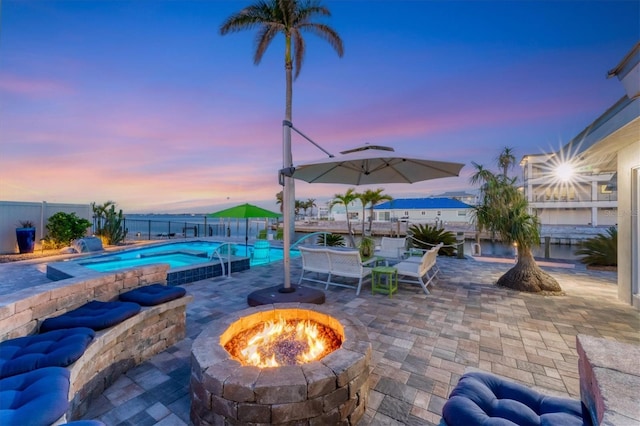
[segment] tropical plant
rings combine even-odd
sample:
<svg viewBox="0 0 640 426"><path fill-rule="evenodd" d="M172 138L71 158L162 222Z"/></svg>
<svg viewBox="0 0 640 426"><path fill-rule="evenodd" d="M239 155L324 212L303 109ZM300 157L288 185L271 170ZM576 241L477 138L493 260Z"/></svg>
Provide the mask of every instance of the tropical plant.
<svg viewBox="0 0 640 426"><path fill-rule="evenodd" d="M358 199L359 199L360 195L356 193L354 188L350 188L343 194L335 194L334 199L330 202L329 206L330 210L333 206L340 204L345 205L345 210L347 221L347 229L350 240L352 247L357 247L355 240L353 236L351 225L349 218L349 212L348 208L349 204Z"/></svg>
<svg viewBox="0 0 640 426"><path fill-rule="evenodd" d="M299 76L304 58L306 45L302 32L307 31L317 35L329 43L341 58L344 52L343 43L336 31L326 24L313 22L313 19L320 16L331 17L330 11L317 0L259 0L254 4L246 7L229 17L220 27L220 34L225 35L231 32L258 29L256 40L256 49L254 55L254 63L258 65L270 44L279 33L283 34L285 39L284 61L286 82L285 95L286 99L285 114L285 121L292 122L292 94L293 80ZM292 218L294 213L294 202L295 196L294 179L286 177L291 193L290 205L286 207ZM287 146L285 150L283 160L287 166L292 164L291 147ZM293 235L293 221L289 226Z"/></svg>
<svg viewBox="0 0 640 426"><path fill-rule="evenodd" d="M378 204L383 201L391 201L394 199L389 195L383 194L384 188L379 188L375 190L368 189L364 193L360 194L360 198L362 205L362 219L363 217L362 226L362 235L364 235L365 225L364 221L365 213L365 209L368 204L370 211L368 222L368 231L371 232L373 220L374 212L374 206Z"/></svg>
<svg viewBox="0 0 640 426"><path fill-rule="evenodd" d="M323 245L335 247L345 247L344 237L339 234L328 233L324 234L318 236L317 245Z"/></svg>
<svg viewBox="0 0 640 426"><path fill-rule="evenodd" d="M471 183L480 183L480 203L474 207L474 218L478 232L485 230L500 236L501 240L506 243L515 243L517 247L518 257L516 265L498 279L497 285L521 291L534 292L559 292L563 290L553 277L539 268L532 254L532 248L535 244L539 244L539 219L528 212L528 203L522 192L515 185L516 178L509 178L503 174L495 174L474 162L477 171L470 178Z"/></svg>
<svg viewBox="0 0 640 426"><path fill-rule="evenodd" d="M95 202L92 202L91 205L93 213L94 225L94 231L97 235L101 232L107 212L111 206L115 206L115 202L109 200L100 205Z"/></svg>
<svg viewBox="0 0 640 426"><path fill-rule="evenodd" d="M496 159L498 166L502 168L503 172L503 176L508 177L508 170L514 166L516 159L514 155L514 149L510 147L505 147L501 153L500 153Z"/></svg>
<svg viewBox="0 0 640 426"><path fill-rule="evenodd" d="M372 256L374 252L375 246L375 241L371 238L366 236L361 239L359 247L360 255L361 253L362 258L368 258Z"/></svg>
<svg viewBox="0 0 640 426"><path fill-rule="evenodd" d="M20 220L19 223L21 228L31 228L35 227L34 222L30 220Z"/></svg>
<svg viewBox="0 0 640 426"><path fill-rule="evenodd" d="M576 250L575 254L583 257L579 260L585 264L592 266L617 266L618 253L617 248L618 233L616 227L612 226L607 229L605 234L600 234L583 242L580 249Z"/></svg>
<svg viewBox="0 0 640 426"><path fill-rule="evenodd" d="M85 236L88 228L91 227L91 222L86 219L79 217L74 213L57 212L49 218L46 227L47 231L47 235L44 239L47 247L58 248L69 246L71 241Z"/></svg>
<svg viewBox="0 0 640 426"><path fill-rule="evenodd" d="M124 241L128 232L124 227L124 218L122 210L115 212L115 206L113 203L105 213L104 221L101 229L96 232L96 236L100 237L106 245L115 245Z"/></svg>
<svg viewBox="0 0 640 426"><path fill-rule="evenodd" d="M283 191L281 191L276 194L276 205L277 203L280 207L280 211L282 214L283 210Z"/></svg>
<svg viewBox="0 0 640 426"><path fill-rule="evenodd" d="M409 242L410 247L414 247L428 250L439 243L443 243L444 245L438 252L439 255L454 256L455 252L456 236L453 232L447 231L443 228L435 225L431 226L428 224L417 224L409 226L408 233L410 235Z"/></svg>

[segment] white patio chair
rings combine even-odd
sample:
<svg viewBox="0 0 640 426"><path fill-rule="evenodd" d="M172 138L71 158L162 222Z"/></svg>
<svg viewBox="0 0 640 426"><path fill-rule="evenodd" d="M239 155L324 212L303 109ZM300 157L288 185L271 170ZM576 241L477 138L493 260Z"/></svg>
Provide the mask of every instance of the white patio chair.
<svg viewBox="0 0 640 426"><path fill-rule="evenodd" d="M381 257L386 259L395 260L402 260L403 257L406 250L406 238L402 238L382 237L380 247L374 251L374 256Z"/></svg>
<svg viewBox="0 0 640 426"><path fill-rule="evenodd" d="M329 259L328 253L326 248L316 248L300 246L298 248L300 252L302 261L302 272L299 280L298 285L304 280L326 284L331 279L331 265ZM305 277L305 273L315 273L317 278ZM324 281L319 279L320 274L326 274L327 278Z"/></svg>
<svg viewBox="0 0 640 426"><path fill-rule="evenodd" d="M432 283L437 274L436 259L439 247L437 246L425 252L419 263L412 261L403 261L393 266L397 269L399 277L398 281L415 284L418 283L422 288L426 294L429 294L428 285Z"/></svg>
<svg viewBox="0 0 640 426"><path fill-rule="evenodd" d="M364 277L371 277L372 267L364 266L376 261L375 257L363 264L359 251L355 250L335 250L329 249L327 250L331 267L331 274L329 280L327 281L325 289L332 285L349 288L353 288L353 285L337 283L331 279L336 276L359 279L356 289L356 295L359 295Z"/></svg>

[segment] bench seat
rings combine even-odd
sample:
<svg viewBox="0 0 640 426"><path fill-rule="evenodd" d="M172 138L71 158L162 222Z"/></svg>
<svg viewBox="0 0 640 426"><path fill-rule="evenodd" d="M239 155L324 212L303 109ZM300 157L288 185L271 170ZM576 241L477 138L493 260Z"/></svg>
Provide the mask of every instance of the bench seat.
<svg viewBox="0 0 640 426"><path fill-rule="evenodd" d="M181 287L171 287L161 284L153 284L134 289L119 295L119 300L126 302L132 302L137 303L143 306L152 306L167 302L184 296L186 294L186 290Z"/></svg>
<svg viewBox="0 0 640 426"><path fill-rule="evenodd" d="M97 331L113 326L137 314L141 308L137 303L127 302L103 302L94 300L59 316L45 319L42 323L40 329L41 333L53 330L78 327L87 327Z"/></svg>
<svg viewBox="0 0 640 426"><path fill-rule="evenodd" d="M39 368L56 366L65 367L73 363L81 356L95 336L94 330L84 327L56 330L40 334L11 339L0 343L0 378L3 378L31 371Z"/></svg>

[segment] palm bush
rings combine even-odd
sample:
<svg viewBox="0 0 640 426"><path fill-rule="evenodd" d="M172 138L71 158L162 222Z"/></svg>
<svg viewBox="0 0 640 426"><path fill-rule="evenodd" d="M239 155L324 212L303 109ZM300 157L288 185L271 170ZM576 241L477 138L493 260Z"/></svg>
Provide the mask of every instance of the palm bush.
<svg viewBox="0 0 640 426"><path fill-rule="evenodd" d="M606 234L600 234L583 242L581 248L575 251L575 254L583 257L579 260L585 264L592 266L617 266L617 228L613 226L607 229Z"/></svg>
<svg viewBox="0 0 640 426"><path fill-rule="evenodd" d="M431 226L427 224L417 224L409 226L409 233L411 234L410 243L410 247L414 247L424 249L430 249L435 245L442 242L444 245L437 254L449 256L453 256L455 253L456 235L452 232L444 229L435 225Z"/></svg>
<svg viewBox="0 0 640 426"><path fill-rule="evenodd" d="M323 245L335 247L344 247L345 245L344 237L342 235L330 233L331 234L323 234L318 237L318 244Z"/></svg>

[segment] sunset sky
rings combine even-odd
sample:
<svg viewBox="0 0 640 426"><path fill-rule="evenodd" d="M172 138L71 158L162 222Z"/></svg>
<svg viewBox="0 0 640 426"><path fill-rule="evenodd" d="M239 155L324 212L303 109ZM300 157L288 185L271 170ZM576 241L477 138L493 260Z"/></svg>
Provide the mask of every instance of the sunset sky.
<svg viewBox="0 0 640 426"><path fill-rule="evenodd" d="M127 213L203 213L246 202L275 210L275 194L281 190L276 175L282 164L282 122L285 106L284 37L275 38L259 66L253 64L255 30L221 36L218 29L225 19L253 1L173 0L100 1L4 0L0 4L0 200L81 203L113 201ZM471 160L491 167L503 146L514 147L517 158L558 149L625 94L620 82L605 77L640 38L640 3L636 1L337 1L323 0L333 15L323 20L341 35L346 53L340 59L328 43L312 34L305 34L307 50L302 71L293 88L293 125L333 154L366 143L382 144L426 158L465 163L461 176L409 185L385 185L385 192L397 198L436 195L446 191L470 190ZM296 199L315 198L318 204L346 191L349 186L297 183ZM323 157L323 153L299 136L293 136L294 165Z"/></svg>

